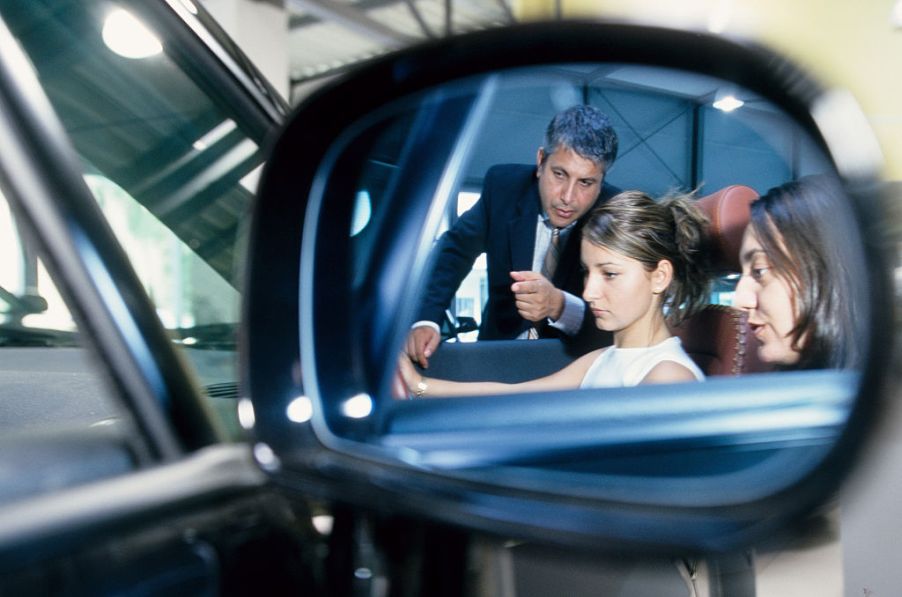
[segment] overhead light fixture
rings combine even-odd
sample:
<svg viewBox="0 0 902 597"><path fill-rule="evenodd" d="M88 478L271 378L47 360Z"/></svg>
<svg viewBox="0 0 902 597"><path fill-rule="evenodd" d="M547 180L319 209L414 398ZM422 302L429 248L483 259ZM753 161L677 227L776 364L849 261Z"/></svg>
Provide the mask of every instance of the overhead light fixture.
<svg viewBox="0 0 902 597"><path fill-rule="evenodd" d="M135 59L147 58L161 53L163 48L159 38L139 20L129 12L122 9L115 9L108 14L104 22L102 30L102 37L106 45L114 52L126 58Z"/></svg>
<svg viewBox="0 0 902 597"><path fill-rule="evenodd" d="M732 95L727 95L713 102L713 107L727 113L731 112L743 106L744 102Z"/></svg>

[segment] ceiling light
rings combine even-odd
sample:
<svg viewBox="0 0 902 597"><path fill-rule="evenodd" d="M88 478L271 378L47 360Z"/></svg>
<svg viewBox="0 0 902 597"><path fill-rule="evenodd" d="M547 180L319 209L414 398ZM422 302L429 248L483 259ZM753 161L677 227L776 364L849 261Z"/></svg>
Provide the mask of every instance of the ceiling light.
<svg viewBox="0 0 902 597"><path fill-rule="evenodd" d="M107 46L113 51L123 57L134 59L146 58L161 53L163 48L161 42L145 25L130 13L121 9L116 9L109 13L104 22L102 30L102 37Z"/></svg>
<svg viewBox="0 0 902 597"><path fill-rule="evenodd" d="M727 95L713 103L713 107L724 112L731 112L739 108L744 105L744 102L732 95Z"/></svg>

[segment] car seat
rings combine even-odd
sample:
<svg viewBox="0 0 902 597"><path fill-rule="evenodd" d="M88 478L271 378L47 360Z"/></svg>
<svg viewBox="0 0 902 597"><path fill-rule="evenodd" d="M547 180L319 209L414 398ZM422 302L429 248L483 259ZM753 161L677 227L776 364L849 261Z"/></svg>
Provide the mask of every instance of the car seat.
<svg viewBox="0 0 902 597"><path fill-rule="evenodd" d="M766 367L757 356L757 340L750 332L745 313L732 307L712 304L685 320L671 331L681 339L685 350L707 376L730 375L765 371ZM752 188L741 185L731 185L698 200L697 204L710 219L711 251L712 266L716 275L736 274L740 271L739 254L743 234L750 217L750 204L759 196Z"/></svg>

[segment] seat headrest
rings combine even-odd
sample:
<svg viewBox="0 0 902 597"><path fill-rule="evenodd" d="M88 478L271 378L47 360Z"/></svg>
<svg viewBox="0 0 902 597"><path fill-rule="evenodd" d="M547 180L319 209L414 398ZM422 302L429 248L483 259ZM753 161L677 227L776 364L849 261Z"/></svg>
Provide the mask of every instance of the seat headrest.
<svg viewBox="0 0 902 597"><path fill-rule="evenodd" d="M750 204L759 196L752 188L741 185L731 185L698 200L697 204L706 214L710 221L711 242L713 254L710 258L715 269L721 271L737 272L740 270L739 255L743 235L750 218Z"/></svg>

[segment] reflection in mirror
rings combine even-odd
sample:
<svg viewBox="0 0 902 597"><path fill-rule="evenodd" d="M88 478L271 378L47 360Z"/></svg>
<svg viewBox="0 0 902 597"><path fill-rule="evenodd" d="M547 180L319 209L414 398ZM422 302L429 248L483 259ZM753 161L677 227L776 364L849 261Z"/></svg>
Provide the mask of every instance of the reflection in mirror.
<svg viewBox="0 0 902 597"><path fill-rule="evenodd" d="M715 476L789 460L811 466L832 444L856 395L861 346L866 346L868 280L854 211L817 139L769 100L727 81L676 70L617 64L563 64L505 72L448 84L381 109L344 141L344 154L357 156L351 224L352 314L362 355L384 333L401 346L401 357L381 356L381 371L359 371L358 391L372 402L366 433L349 432L339 408L326 409L330 431L384 446L410 462L458 469L472 475L509 473L528 486L533 469L594 475L592 485L605 474L644 476L687 454L678 474ZM403 277L407 298L398 321L373 321L386 275L382 263L409 263L389 275ZM404 231L406 260L383 253L387 238L398 233L397 217L415 206L427 206L415 232ZM703 464L706 449L740 445L728 463ZM491 394L489 398L426 399Z"/></svg>

